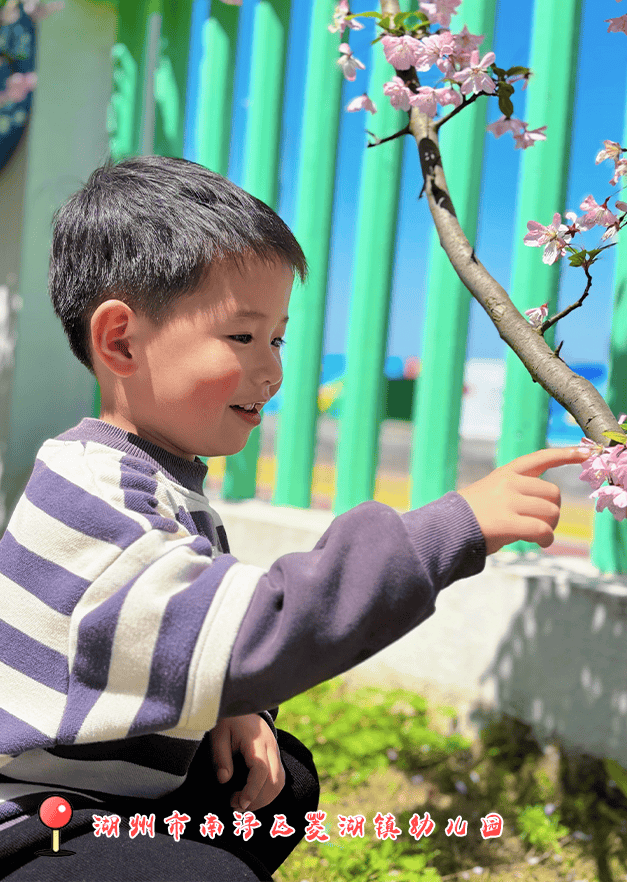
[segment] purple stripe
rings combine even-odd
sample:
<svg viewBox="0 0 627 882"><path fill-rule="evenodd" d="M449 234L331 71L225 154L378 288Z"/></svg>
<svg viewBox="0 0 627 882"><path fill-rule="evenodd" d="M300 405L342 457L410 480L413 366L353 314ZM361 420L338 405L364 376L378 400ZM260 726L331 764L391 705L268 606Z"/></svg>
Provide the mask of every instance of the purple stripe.
<svg viewBox="0 0 627 882"><path fill-rule="evenodd" d="M59 743L73 743L86 717L106 687L112 650L119 613L126 597L138 577L135 577L82 619L78 633L77 649L71 673L68 694L68 704L59 728L58 739Z"/></svg>
<svg viewBox="0 0 627 882"><path fill-rule="evenodd" d="M214 546L219 547L219 543L215 526L209 512L204 510L188 511L180 505L176 518L192 535L198 534L209 539Z"/></svg>
<svg viewBox="0 0 627 882"><path fill-rule="evenodd" d="M7 528L0 542L0 572L53 609L66 615L71 614L76 604L89 586L90 582L71 573L59 565L43 558L20 545Z"/></svg>
<svg viewBox="0 0 627 882"><path fill-rule="evenodd" d="M120 460L121 474L120 486L124 492L125 507L140 514L149 519L152 528L174 533L178 532L178 526L174 519L165 518L156 512L158 502L156 496L157 482L153 476L157 469L148 463L129 456Z"/></svg>
<svg viewBox="0 0 627 882"><path fill-rule="evenodd" d="M150 734L109 741L67 746L56 746L47 750L50 754L62 758L80 761L122 761L179 776L185 776L198 747L199 742L169 737L164 737L158 734Z"/></svg>
<svg viewBox="0 0 627 882"><path fill-rule="evenodd" d="M129 735L137 735L158 727L176 726L183 707L190 663L198 637L208 610L218 588L227 572L237 561L234 557L225 555L217 560L185 590L172 597L166 608L154 654L146 696L129 731ZM191 547L200 551L200 542L208 543L199 537L198 544L194 542Z"/></svg>
<svg viewBox="0 0 627 882"><path fill-rule="evenodd" d="M0 619L0 661L31 678L61 693L66 693L68 680L68 669L67 660L65 656L33 639Z"/></svg>
<svg viewBox="0 0 627 882"><path fill-rule="evenodd" d="M53 742L48 736L0 707L0 753L16 755L31 749L50 746Z"/></svg>
<svg viewBox="0 0 627 882"><path fill-rule="evenodd" d="M24 493L31 503L49 515L87 536L114 544L124 550L143 534L141 526L101 499L52 471L40 460L36 460L33 472Z"/></svg>

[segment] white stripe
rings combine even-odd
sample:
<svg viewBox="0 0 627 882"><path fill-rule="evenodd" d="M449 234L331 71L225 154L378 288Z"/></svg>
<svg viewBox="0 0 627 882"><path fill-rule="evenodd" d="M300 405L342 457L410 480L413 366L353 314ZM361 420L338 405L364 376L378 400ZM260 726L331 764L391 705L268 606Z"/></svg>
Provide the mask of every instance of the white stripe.
<svg viewBox="0 0 627 882"><path fill-rule="evenodd" d="M142 798L158 798L181 786L186 777L148 768L122 760L98 760L92 761L70 759L54 756L43 750L35 749L18 756L9 767L2 770L4 776L40 784L44 782L50 786L61 786L83 790L94 790L105 793Z"/></svg>
<svg viewBox="0 0 627 882"><path fill-rule="evenodd" d="M33 553L63 567L71 573L91 582L121 553L117 546L91 537L62 523L35 506L23 495L20 499L9 525L10 532L17 542Z"/></svg>
<svg viewBox="0 0 627 882"><path fill-rule="evenodd" d="M49 648L57 651L66 656L68 649L68 638L71 618L51 608L35 596L5 576L0 573L0 617L7 623L28 636Z"/></svg>
<svg viewBox="0 0 627 882"><path fill-rule="evenodd" d="M189 547L195 536L185 540L177 540L163 553L163 534L153 531L141 539L144 549L143 560L156 561L142 573L128 593L118 616L106 690L99 698L87 716L76 739L76 744L125 737L144 699L149 680L154 649L158 638L163 615L170 599L187 588L213 564L210 559L199 555ZM160 543L160 557L155 560L157 548L145 548Z"/></svg>
<svg viewBox="0 0 627 882"><path fill-rule="evenodd" d="M33 795L37 793L48 792L53 788L44 786L34 786L30 784L16 784L9 782L2 782L0 785L0 804L14 800L24 796ZM77 791L62 787L54 787L54 791L64 792L81 796L85 795ZM90 796L88 798L100 803L104 801L103 800Z"/></svg>
<svg viewBox="0 0 627 882"><path fill-rule="evenodd" d="M50 441L45 443L39 452L38 457L51 471L90 494L105 501L125 516L139 524L143 530L151 529L151 522L146 516L125 507L124 492L121 487L121 459L128 454L95 442L88 442L86 448L79 442L58 442Z"/></svg>
<svg viewBox="0 0 627 882"><path fill-rule="evenodd" d="M259 579L267 571L259 567L235 563L224 576L208 611L196 644L190 666L185 701L178 728L185 728L210 730L216 724L223 686L233 645Z"/></svg>
<svg viewBox="0 0 627 882"><path fill-rule="evenodd" d="M66 695L55 690L0 662L0 691L3 709L52 739L56 736L66 703Z"/></svg>

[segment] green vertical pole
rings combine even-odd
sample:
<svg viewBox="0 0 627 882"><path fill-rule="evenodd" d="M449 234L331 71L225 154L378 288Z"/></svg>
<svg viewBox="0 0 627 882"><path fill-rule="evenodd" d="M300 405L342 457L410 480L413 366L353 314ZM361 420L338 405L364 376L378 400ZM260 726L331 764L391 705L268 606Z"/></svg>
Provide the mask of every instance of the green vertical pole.
<svg viewBox="0 0 627 882"><path fill-rule="evenodd" d="M230 133L231 129L237 33L239 9L221 2L214 2L210 14L203 28L203 58L201 66L198 132L198 162L219 174L226 175L228 170Z"/></svg>
<svg viewBox="0 0 627 882"><path fill-rule="evenodd" d="M373 497L378 459L378 440L381 417L382 384L387 343L390 296L394 261L403 140L397 139L366 150L361 175L357 230L342 412L339 427L336 492L333 509L337 515ZM378 45L374 53L369 95L378 97L378 113L367 121L375 136L382 138L406 127L407 115L393 108L382 92L383 85L394 73ZM401 5L401 11L408 11L406 3Z"/></svg>
<svg viewBox="0 0 627 882"><path fill-rule="evenodd" d="M278 186L278 173L287 37L289 25L290 0L260 0L255 9L251 66L250 101L244 148L244 164L245 172L243 188L272 207L276 209ZM257 426L251 433L246 447L239 453L227 459L222 493L226 499L245 499L255 497L256 470L260 446L260 430Z"/></svg>
<svg viewBox="0 0 627 882"><path fill-rule="evenodd" d="M614 304L611 333L606 400L613 413L618 417L622 413L627 413L627 239L623 233L614 249L616 261L614 275ZM594 537L591 550L592 563L603 572L621 574L627 573L627 521L617 522L608 510L594 514ZM627 140L627 118L624 130L623 143ZM588 307L591 311L593 306L588 300Z"/></svg>
<svg viewBox="0 0 627 882"><path fill-rule="evenodd" d="M564 3L559 0L535 0L532 27L531 67L534 73L527 95L526 119L531 128L547 124L547 140L523 151L519 178L511 298L521 312L548 302L550 314L556 310L559 284L560 264L543 265L540 250L523 245L529 219L548 224L556 211L563 211L566 200L582 3ZM503 402L502 431L497 453L497 464L501 465L519 456L545 446L548 421L549 395L532 378L511 349L506 356L506 377ZM520 552L537 549L536 545L520 541L507 547ZM554 327L544 336L549 346L554 344Z"/></svg>
<svg viewBox="0 0 627 882"><path fill-rule="evenodd" d="M451 267L434 230L432 236L420 376L415 385L413 409L413 431L411 469L411 507L420 507L455 489L457 476L460 416L471 296ZM488 99L481 100L441 128L440 145L444 169L460 224L471 244L476 240ZM459 16L459 26L466 24L471 33L486 35L480 52L489 51L493 43L496 0L465 0Z"/></svg>
<svg viewBox="0 0 627 882"><path fill-rule="evenodd" d="M154 137L154 154L173 157L183 157L185 104L187 89L187 77L193 0L179 0L175 3L163 2L163 16L161 26L160 54L154 82L156 107Z"/></svg>
<svg viewBox="0 0 627 882"><path fill-rule="evenodd" d="M309 268L307 285L296 288L291 298L288 334L288 350L283 387L283 405L277 433L277 476L273 503L308 508L311 503L311 485L316 435L317 401L323 340L329 252L331 233L336 152L343 76L336 64L339 42L338 35L329 33L327 27L332 20L335 0L316 0L312 5L304 104L302 139L299 160L295 233L307 257Z"/></svg>

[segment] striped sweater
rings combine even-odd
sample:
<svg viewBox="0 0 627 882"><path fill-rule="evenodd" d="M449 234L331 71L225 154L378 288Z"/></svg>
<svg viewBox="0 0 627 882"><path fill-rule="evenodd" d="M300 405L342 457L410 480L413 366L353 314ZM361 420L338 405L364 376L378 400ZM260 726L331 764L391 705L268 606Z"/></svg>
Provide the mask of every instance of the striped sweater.
<svg viewBox="0 0 627 882"><path fill-rule="evenodd" d="M81 793L102 801L109 794L156 799L180 786L202 737L223 716L261 711L351 667L403 635L433 612L436 593L454 580L480 572L485 562L485 543L473 513L459 494L452 493L424 508L402 515L379 503L366 503L337 518L311 552L282 556L268 571L240 563L230 554L223 525L202 491L207 468L198 458L192 463L103 421L85 418L78 426L42 445L29 481L0 542L0 823L36 809L46 791Z"/></svg>

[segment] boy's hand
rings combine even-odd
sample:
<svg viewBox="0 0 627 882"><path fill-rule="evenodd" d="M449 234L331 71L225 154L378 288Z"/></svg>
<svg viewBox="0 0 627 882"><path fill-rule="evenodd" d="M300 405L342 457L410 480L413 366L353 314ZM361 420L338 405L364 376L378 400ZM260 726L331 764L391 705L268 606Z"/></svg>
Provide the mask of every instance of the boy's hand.
<svg viewBox="0 0 627 882"><path fill-rule="evenodd" d="M253 811L263 807L273 801L281 791L285 783L285 774L275 736L266 722L260 715L255 713L221 719L209 733L211 742L214 765L219 782L226 783L233 774L232 755L239 751L247 765L249 772L245 787L231 796L231 807L242 812L248 810Z"/></svg>
<svg viewBox="0 0 627 882"><path fill-rule="evenodd" d="M520 457L509 463L496 469L487 476L458 492L468 502L478 521L486 542L488 556L497 551L505 545L518 540L535 542L545 549L555 540L553 532L559 522L561 499L560 490L556 485L540 479L540 475L548 469L567 464L582 464L589 454L580 452L577 448L558 448L540 450Z"/></svg>

